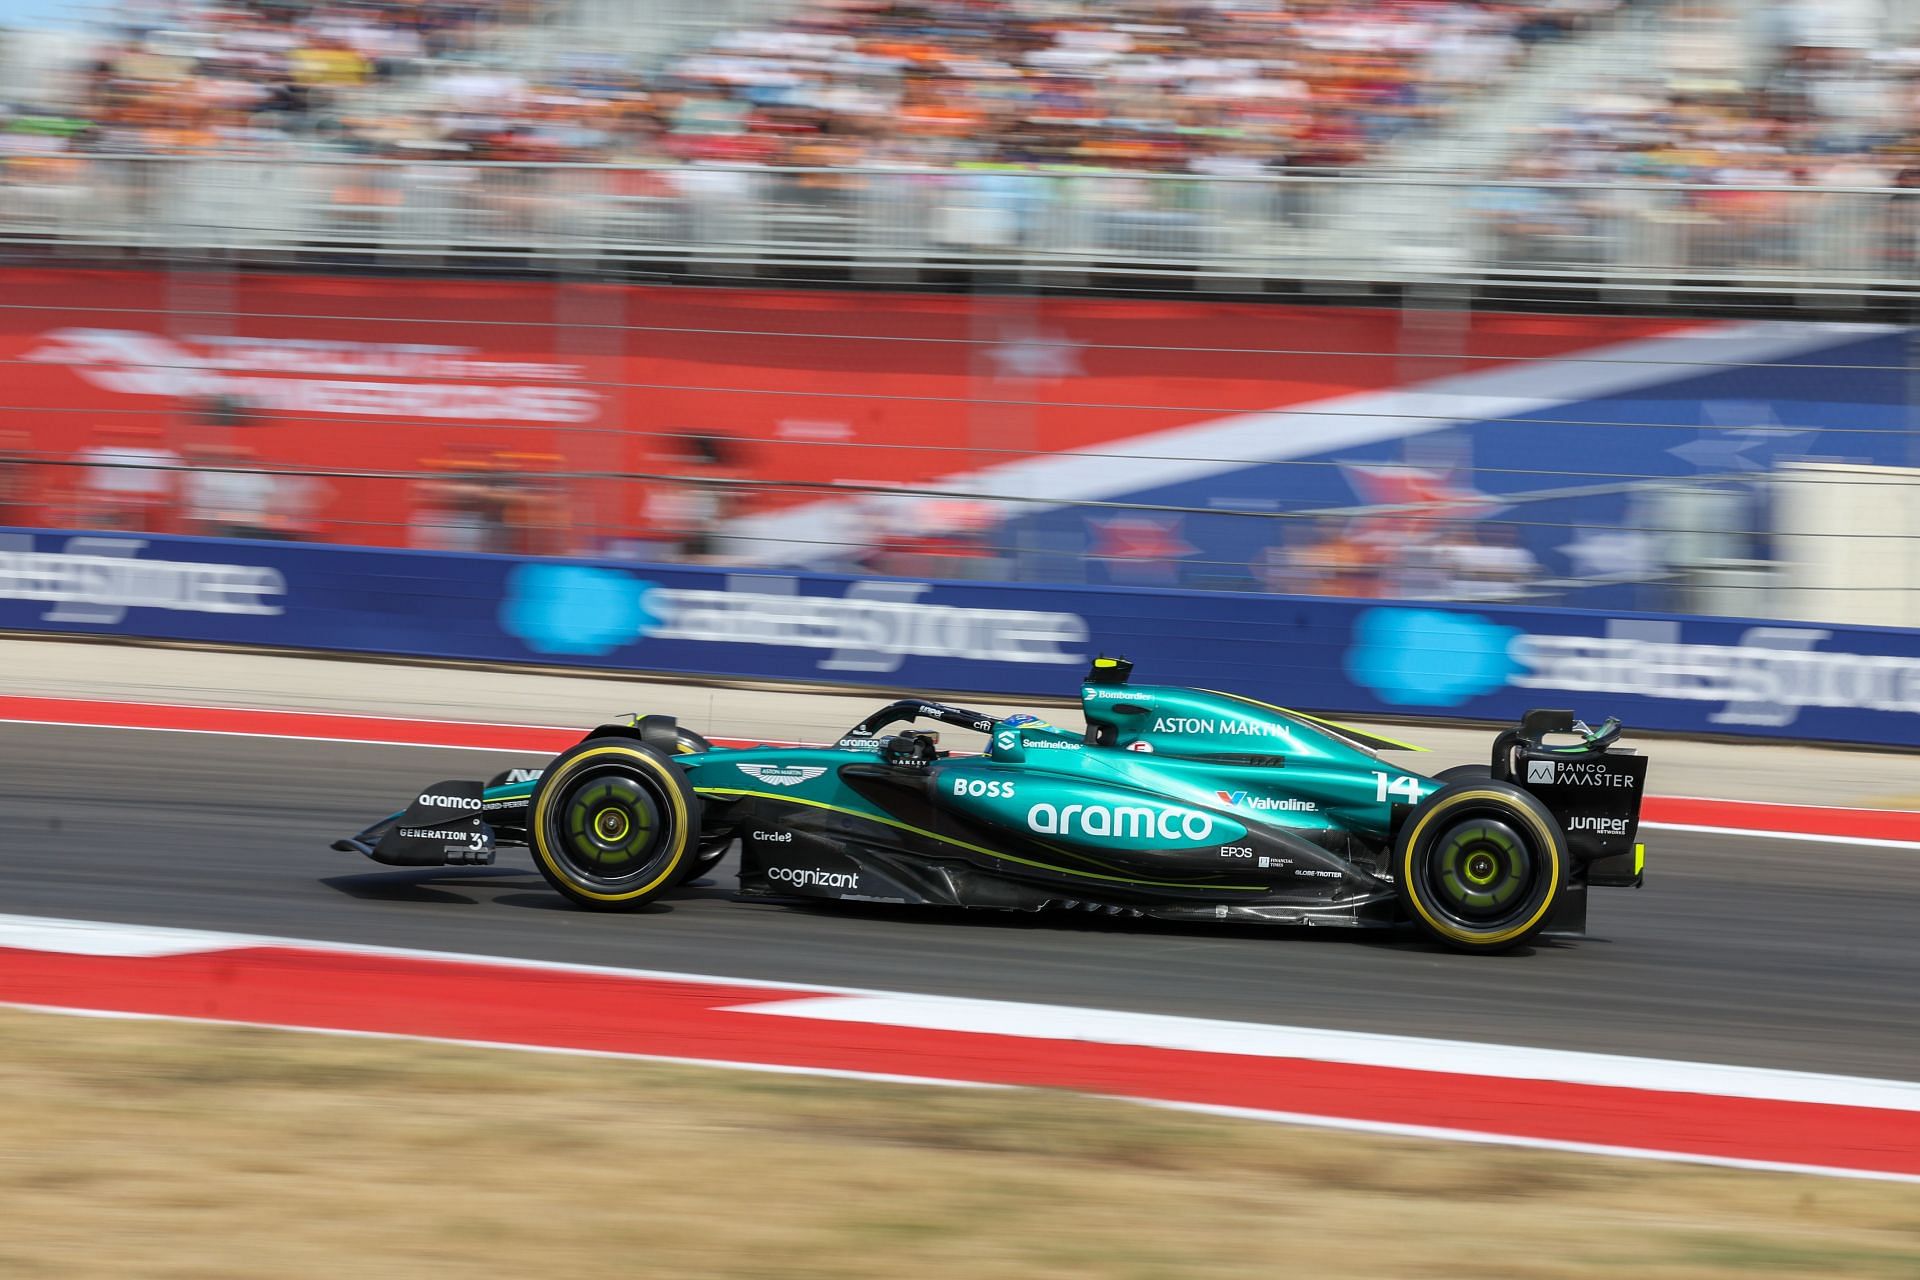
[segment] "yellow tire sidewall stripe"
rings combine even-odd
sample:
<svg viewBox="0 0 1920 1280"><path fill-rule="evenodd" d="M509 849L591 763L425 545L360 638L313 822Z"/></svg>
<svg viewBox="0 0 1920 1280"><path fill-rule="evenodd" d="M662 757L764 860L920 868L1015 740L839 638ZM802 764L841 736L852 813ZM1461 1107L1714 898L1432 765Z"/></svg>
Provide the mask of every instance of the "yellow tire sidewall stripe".
<svg viewBox="0 0 1920 1280"><path fill-rule="evenodd" d="M528 834L537 857L558 878L566 882L573 891L585 897L608 902L626 901L648 895L674 874L691 843L690 817L681 791L670 783L665 787L678 844L666 867L655 878L643 885L613 893L601 892L581 885L575 877L567 872L546 846L545 820L551 801L580 763L600 756L618 756L643 766L665 779L665 770L671 768L647 751L623 744L613 744L586 751L568 760L558 778L541 780L554 784L541 788L528 825Z"/></svg>
<svg viewBox="0 0 1920 1280"><path fill-rule="evenodd" d="M1513 805L1509 796L1493 791L1468 791L1446 798L1420 819L1408 836L1400 860L1399 872L1407 889L1407 898L1421 918L1437 931L1460 942L1478 945L1496 945L1521 936L1536 925L1557 902L1562 857L1548 857L1549 884L1540 906L1525 922L1498 934L1479 934L1461 930L1434 916L1422 901L1413 867L1413 859L1421 834L1431 822L1463 804L1477 800L1494 800L1524 818L1538 834L1548 851L1561 851L1553 833L1532 810Z"/></svg>

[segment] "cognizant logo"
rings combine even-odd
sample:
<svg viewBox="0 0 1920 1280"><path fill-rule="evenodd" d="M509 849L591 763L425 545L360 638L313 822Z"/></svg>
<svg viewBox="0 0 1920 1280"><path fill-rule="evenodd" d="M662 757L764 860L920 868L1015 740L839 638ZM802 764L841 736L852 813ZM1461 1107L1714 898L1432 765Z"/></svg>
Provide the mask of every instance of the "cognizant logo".
<svg viewBox="0 0 1920 1280"><path fill-rule="evenodd" d="M1158 839L1196 843L1207 840L1213 833L1214 823L1210 815L1194 810L1145 806L1066 805L1058 808L1050 803L1039 803L1029 809L1026 822L1031 830L1046 834L1142 840Z"/></svg>
<svg viewBox="0 0 1920 1280"><path fill-rule="evenodd" d="M766 873L769 879L799 886L808 886L841 889L856 889L860 886L858 873L830 872L815 868L775 867L768 868Z"/></svg>

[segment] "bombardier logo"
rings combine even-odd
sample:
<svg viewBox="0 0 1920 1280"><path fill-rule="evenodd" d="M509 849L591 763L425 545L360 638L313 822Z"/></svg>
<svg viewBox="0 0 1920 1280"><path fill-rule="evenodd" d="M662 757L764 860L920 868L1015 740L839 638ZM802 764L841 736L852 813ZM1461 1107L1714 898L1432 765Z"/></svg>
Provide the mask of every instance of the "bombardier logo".
<svg viewBox="0 0 1920 1280"><path fill-rule="evenodd" d="M818 887L838 889L859 889L859 877L857 873L831 872L816 868L770 867L766 873L769 879L804 887Z"/></svg>
<svg viewBox="0 0 1920 1280"><path fill-rule="evenodd" d="M827 771L821 766L778 765L741 763L737 767L745 774L767 785L779 787L795 786L821 776Z"/></svg>
<svg viewBox="0 0 1920 1280"><path fill-rule="evenodd" d="M425 807L465 810L481 810L483 801L476 797L466 797L445 795L433 793L421 793L417 799L417 803Z"/></svg>
<svg viewBox="0 0 1920 1280"><path fill-rule="evenodd" d="M1252 795L1244 791L1216 791L1216 796L1223 804L1235 808L1244 807L1257 811L1316 812L1318 807L1315 802L1290 797L1278 798Z"/></svg>
<svg viewBox="0 0 1920 1280"><path fill-rule="evenodd" d="M1215 823L1210 815L1195 810L1139 806L1068 805L1057 808L1048 802L1031 806L1027 816L1028 828L1040 833L1067 836L1088 836L1140 840L1157 838L1169 841L1203 842L1211 836Z"/></svg>

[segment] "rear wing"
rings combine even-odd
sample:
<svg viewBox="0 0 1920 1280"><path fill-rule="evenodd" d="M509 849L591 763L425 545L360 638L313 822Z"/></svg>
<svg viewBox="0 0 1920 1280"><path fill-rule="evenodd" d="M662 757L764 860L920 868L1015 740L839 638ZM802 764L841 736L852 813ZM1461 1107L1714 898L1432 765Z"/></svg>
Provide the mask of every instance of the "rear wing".
<svg viewBox="0 0 1920 1280"><path fill-rule="evenodd" d="M1643 876L1642 846L1638 843L1638 825L1648 760L1630 749L1614 746L1623 728L1615 718L1593 730L1565 710L1529 710L1518 729L1505 731L1495 740L1491 763L1494 776L1528 791L1550 810L1565 832L1575 863L1583 864L1586 883L1604 886L1638 886ZM1551 734L1574 735L1577 741L1552 745L1544 740Z"/></svg>

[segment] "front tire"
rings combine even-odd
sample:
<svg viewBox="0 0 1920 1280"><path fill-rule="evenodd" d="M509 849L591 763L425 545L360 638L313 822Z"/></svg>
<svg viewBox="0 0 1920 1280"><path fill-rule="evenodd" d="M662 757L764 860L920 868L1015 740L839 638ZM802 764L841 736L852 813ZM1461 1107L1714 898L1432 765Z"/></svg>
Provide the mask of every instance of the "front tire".
<svg viewBox="0 0 1920 1280"><path fill-rule="evenodd" d="M1419 928L1444 945L1462 952L1488 953L1509 950L1531 939L1546 925L1566 890L1571 863L1566 838L1555 819L1538 800L1516 786L1489 778L1468 776L1454 780L1421 803L1404 825L1395 846L1396 887L1403 906Z"/></svg>
<svg viewBox="0 0 1920 1280"><path fill-rule="evenodd" d="M585 741L557 757L542 775L529 807L528 840L541 874L557 891L576 904L596 910L632 910L679 883L693 861L701 823L701 801L683 775L664 755L635 740L601 737Z"/></svg>

